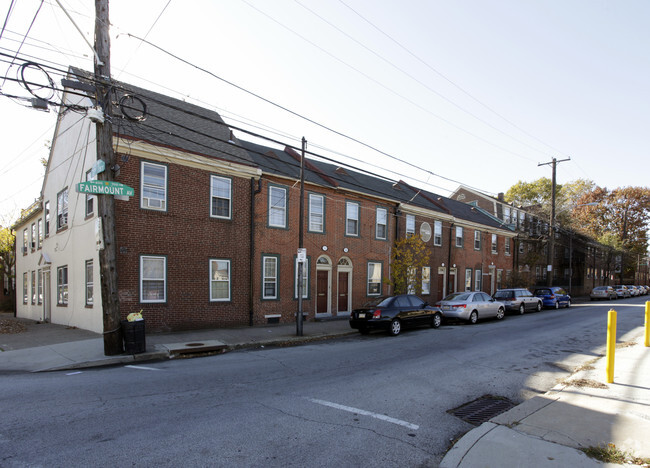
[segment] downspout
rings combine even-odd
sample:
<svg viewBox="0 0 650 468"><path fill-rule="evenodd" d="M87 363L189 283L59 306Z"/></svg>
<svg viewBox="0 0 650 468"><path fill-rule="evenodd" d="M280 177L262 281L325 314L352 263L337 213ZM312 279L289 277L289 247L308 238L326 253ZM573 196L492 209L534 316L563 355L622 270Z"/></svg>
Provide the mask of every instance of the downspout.
<svg viewBox="0 0 650 468"><path fill-rule="evenodd" d="M262 182L261 178L257 180L257 188L255 188L255 178L252 176L250 180L251 194L250 230L249 255L249 326L253 326L254 322L254 284L253 275L255 259L255 196L261 192L262 186Z"/></svg>
<svg viewBox="0 0 650 468"><path fill-rule="evenodd" d="M451 274L452 264L452 246L453 234L455 225L452 221L450 224L449 236L448 259L448 267L447 284L448 282L447 294L451 294L452 292Z"/></svg>

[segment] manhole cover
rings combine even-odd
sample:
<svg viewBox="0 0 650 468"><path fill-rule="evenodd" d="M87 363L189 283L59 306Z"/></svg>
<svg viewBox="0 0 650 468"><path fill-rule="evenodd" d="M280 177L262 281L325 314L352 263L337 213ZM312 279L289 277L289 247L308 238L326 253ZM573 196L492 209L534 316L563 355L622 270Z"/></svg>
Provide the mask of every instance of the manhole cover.
<svg viewBox="0 0 650 468"><path fill-rule="evenodd" d="M479 425L508 410L516 405L506 398L487 395L479 398L471 402L464 404L457 408L447 411L450 413L467 422L475 425Z"/></svg>

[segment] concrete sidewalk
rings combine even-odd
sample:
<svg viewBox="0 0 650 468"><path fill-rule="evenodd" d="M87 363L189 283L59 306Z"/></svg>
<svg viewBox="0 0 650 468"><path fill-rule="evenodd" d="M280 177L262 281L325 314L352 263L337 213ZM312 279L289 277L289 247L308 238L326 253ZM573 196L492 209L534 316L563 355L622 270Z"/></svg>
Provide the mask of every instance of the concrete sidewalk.
<svg viewBox="0 0 650 468"><path fill-rule="evenodd" d="M605 357L587 363L562 384L543 395L535 397L496 417L465 434L446 455L441 463L441 467L583 467L612 466L587 457L582 449L614 444L617 449L645 459L650 467L650 348L643 347L643 337L641 329L635 339L619 345L616 351L614 383L606 384ZM222 352L247 347L283 346L356 334L345 320L304 322L304 336L297 338L295 324L208 330L146 335L147 346L146 353L108 357L103 355L103 341L101 335L65 326L15 319L10 314L0 314L0 319L17 321L24 331L17 333L0 333L0 373L54 371L168 359L194 354Z"/></svg>

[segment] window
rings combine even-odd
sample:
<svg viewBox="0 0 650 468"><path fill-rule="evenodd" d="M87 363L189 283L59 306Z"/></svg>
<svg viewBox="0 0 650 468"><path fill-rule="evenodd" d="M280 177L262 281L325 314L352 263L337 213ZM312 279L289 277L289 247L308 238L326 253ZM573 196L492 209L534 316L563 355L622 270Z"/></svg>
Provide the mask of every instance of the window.
<svg viewBox="0 0 650 468"><path fill-rule="evenodd" d="M28 273L24 271L23 276L23 304L27 304L28 302Z"/></svg>
<svg viewBox="0 0 650 468"><path fill-rule="evenodd" d="M426 295L430 294L430 288L431 268L429 267L423 267L422 270L422 295Z"/></svg>
<svg viewBox="0 0 650 468"><path fill-rule="evenodd" d="M309 275L310 265L309 258L303 263L302 276L302 298L305 299L309 298ZM298 299L298 268L299 262L296 256L294 264L294 299Z"/></svg>
<svg viewBox="0 0 650 468"><path fill-rule="evenodd" d="M370 296L377 296L381 294L381 286L382 262L368 262L368 272L367 295Z"/></svg>
<svg viewBox="0 0 650 468"><path fill-rule="evenodd" d="M230 301L230 260L219 259L210 260L210 301Z"/></svg>
<svg viewBox="0 0 650 468"><path fill-rule="evenodd" d="M416 293L415 289L416 279L416 271L415 267L409 267L407 270L407 293L410 294L414 294Z"/></svg>
<svg viewBox="0 0 650 468"><path fill-rule="evenodd" d="M34 305L36 304L37 293L36 288L36 271L32 271L31 274L31 304Z"/></svg>
<svg viewBox="0 0 650 468"><path fill-rule="evenodd" d="M49 236L50 220L50 203L48 200L44 205L44 218L45 226L44 235L45 237Z"/></svg>
<svg viewBox="0 0 650 468"><path fill-rule="evenodd" d="M508 238L506 238L504 243L505 255L510 255L511 253L511 244L512 240Z"/></svg>
<svg viewBox="0 0 650 468"><path fill-rule="evenodd" d="M61 267L57 268L57 305L68 305L68 268L66 265Z"/></svg>
<svg viewBox="0 0 650 468"><path fill-rule="evenodd" d="M23 254L26 254L28 249L28 231L26 227L23 231Z"/></svg>
<svg viewBox="0 0 650 468"><path fill-rule="evenodd" d="M345 234L348 236L359 236L359 204L354 202L346 202L346 230Z"/></svg>
<svg viewBox="0 0 650 468"><path fill-rule="evenodd" d="M165 211L167 207L166 201L167 199L167 166L143 161L141 168L141 207L147 209Z"/></svg>
<svg viewBox="0 0 650 468"><path fill-rule="evenodd" d="M481 232L477 230L475 230L474 235L474 249L476 250L480 250L481 248Z"/></svg>
<svg viewBox="0 0 650 468"><path fill-rule="evenodd" d="M268 215L269 217L268 222L270 227L287 228L287 189L282 187L274 186L269 186L269 204Z"/></svg>
<svg viewBox="0 0 650 468"><path fill-rule="evenodd" d="M93 215L94 211L94 203L96 196L94 195L86 194L85 207L85 216L88 217ZM91 172L90 170L86 172L86 181L96 180L96 177L91 176Z"/></svg>
<svg viewBox="0 0 650 468"><path fill-rule="evenodd" d="M512 222L511 217L511 208L507 206L504 206L504 210L503 215L504 221L506 224L510 224Z"/></svg>
<svg viewBox="0 0 650 468"><path fill-rule="evenodd" d="M166 301L166 257L152 256L140 256L140 300L144 303L158 303Z"/></svg>
<svg viewBox="0 0 650 468"><path fill-rule="evenodd" d="M482 289L482 271L477 269L476 271L475 269L475 291L481 291Z"/></svg>
<svg viewBox="0 0 650 468"><path fill-rule="evenodd" d="M278 281L278 256L263 256L263 286L262 299L277 299L278 297L277 285Z"/></svg>
<svg viewBox="0 0 650 468"><path fill-rule="evenodd" d="M468 268L467 267L465 274L465 291L471 291L472 285L472 269Z"/></svg>
<svg viewBox="0 0 650 468"><path fill-rule="evenodd" d="M377 239L386 240L387 238L387 209L378 207L376 210L376 233L375 235Z"/></svg>
<svg viewBox="0 0 650 468"><path fill-rule="evenodd" d="M520 239L518 250L520 254L524 254L524 244Z"/></svg>
<svg viewBox="0 0 650 468"><path fill-rule="evenodd" d="M323 195L315 194L309 194L309 205L308 209L309 217L309 231L323 233L324 231L324 214L325 200Z"/></svg>
<svg viewBox="0 0 650 468"><path fill-rule="evenodd" d="M409 237L415 234L415 216L407 213L406 218L406 236Z"/></svg>
<svg viewBox="0 0 650 468"><path fill-rule="evenodd" d="M437 246L441 246L442 244L442 221L434 221L434 245Z"/></svg>
<svg viewBox="0 0 650 468"><path fill-rule="evenodd" d="M89 260L85 262L85 302L86 306L92 306L94 302L93 299L94 292L93 269L93 260Z"/></svg>
<svg viewBox="0 0 650 468"><path fill-rule="evenodd" d="M40 217L37 222L37 238L38 248L40 249L42 246L43 234L42 225L43 221Z"/></svg>
<svg viewBox="0 0 650 468"><path fill-rule="evenodd" d="M227 219L231 219L232 180L228 178L216 176L212 175L210 180L211 182L211 217Z"/></svg>
<svg viewBox="0 0 650 468"><path fill-rule="evenodd" d="M67 227L68 221L68 190L67 188L57 194L57 230Z"/></svg>
<svg viewBox="0 0 650 468"><path fill-rule="evenodd" d="M43 283L42 270L39 269L37 273L37 305L41 305L43 301Z"/></svg>
<svg viewBox="0 0 650 468"><path fill-rule="evenodd" d="M462 226L456 226L456 247L462 247L463 245L463 230Z"/></svg>
<svg viewBox="0 0 650 468"><path fill-rule="evenodd" d="M30 246L33 251L36 247L37 236L36 233L36 223L32 223L31 226L31 231Z"/></svg>
<svg viewBox="0 0 650 468"><path fill-rule="evenodd" d="M497 236L496 234L492 234L491 237L491 251L494 255L495 254L498 252L497 245Z"/></svg>

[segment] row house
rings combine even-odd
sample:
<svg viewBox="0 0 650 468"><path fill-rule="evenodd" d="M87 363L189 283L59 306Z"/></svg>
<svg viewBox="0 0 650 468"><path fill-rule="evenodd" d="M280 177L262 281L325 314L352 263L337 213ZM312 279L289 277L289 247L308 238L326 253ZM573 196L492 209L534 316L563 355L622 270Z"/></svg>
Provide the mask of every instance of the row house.
<svg viewBox="0 0 650 468"><path fill-rule="evenodd" d="M114 146L118 164L111 168L117 181L134 189L133 197L115 197L118 295L122 315L142 310L150 332L199 328L241 326L296 320L299 284L303 285L303 315L309 319L345 316L372 297L389 294L390 256L397 237L419 234L430 250L430 262L418 273L423 298L433 303L453 291L478 289L491 293L503 285L512 272L514 233L500 220L478 208L409 185L374 176L315 158L306 158L304 174L304 246L308 254L302 278L298 278L297 256L300 214L300 156L293 148L276 148L238 139L216 112L134 86L118 83L112 88ZM77 191L77 183L94 180L103 168L96 163L95 122L84 112L95 105L92 90L67 89L57 123L40 198L34 208L12 226L18 236L16 271L23 298L17 300L17 315L102 332L102 310L98 252L104 246L97 209L97 196ZM71 68L70 79L92 85L91 75Z"/></svg>
<svg viewBox="0 0 650 468"><path fill-rule="evenodd" d="M500 193L495 198L465 186L460 186L449 196L454 199L483 209L504 222L516 234L513 261L514 268L516 272L508 286L530 287L545 286L547 282L549 223L534 214L534 210L512 205L504 201L504 194ZM551 262L553 272L552 284L565 288L575 295L587 295L594 286L616 283L616 254L611 248L573 230L556 226L554 256Z"/></svg>

